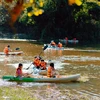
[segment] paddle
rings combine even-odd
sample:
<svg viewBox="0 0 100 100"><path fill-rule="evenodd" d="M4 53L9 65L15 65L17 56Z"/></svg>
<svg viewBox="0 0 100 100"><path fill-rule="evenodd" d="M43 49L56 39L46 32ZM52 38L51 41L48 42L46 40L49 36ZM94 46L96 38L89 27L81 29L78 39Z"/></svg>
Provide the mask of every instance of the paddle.
<svg viewBox="0 0 100 100"><path fill-rule="evenodd" d="M46 45L47 46L44 46L43 50L40 52L39 57L41 55L43 51L47 49L48 45Z"/></svg>
<svg viewBox="0 0 100 100"><path fill-rule="evenodd" d="M40 54L41 55L43 51L47 49L48 45L47 45L46 46L45 45L43 49L40 53L39 56L40 58ZM25 69L28 70L33 63L32 62L28 68Z"/></svg>
<svg viewBox="0 0 100 100"><path fill-rule="evenodd" d="M28 70L33 63L32 62L28 68L25 69Z"/></svg>

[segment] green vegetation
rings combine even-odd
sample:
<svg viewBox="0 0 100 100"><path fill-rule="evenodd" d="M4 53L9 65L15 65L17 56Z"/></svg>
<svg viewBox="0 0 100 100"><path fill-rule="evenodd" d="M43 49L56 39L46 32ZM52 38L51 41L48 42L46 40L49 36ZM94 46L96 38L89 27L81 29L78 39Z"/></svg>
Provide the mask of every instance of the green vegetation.
<svg viewBox="0 0 100 100"><path fill-rule="evenodd" d="M52 39L64 39L66 36L69 39L77 38L80 42L82 44L95 44L100 43L100 5L100 1L94 0L82 0L82 5L79 1L79 4L77 4L69 5L68 0L35 0L35 4L33 3L28 3L24 6L26 7L23 11L14 25L15 29L16 29L16 33L22 33L27 35L31 35L31 39L35 39L45 41L43 40L47 40L49 41ZM3 24L3 28L4 26L5 28L3 32L5 33L9 32L13 33L12 28L10 28L8 24L8 27L7 24ZM33 2L33 1L34 0L30 1ZM2 31L2 28L1 29ZM14 32L15 34L15 31Z"/></svg>
<svg viewBox="0 0 100 100"><path fill-rule="evenodd" d="M18 87L0 87L0 100L36 100L34 96L33 98L33 94L32 96L31 93L29 93L27 89Z"/></svg>

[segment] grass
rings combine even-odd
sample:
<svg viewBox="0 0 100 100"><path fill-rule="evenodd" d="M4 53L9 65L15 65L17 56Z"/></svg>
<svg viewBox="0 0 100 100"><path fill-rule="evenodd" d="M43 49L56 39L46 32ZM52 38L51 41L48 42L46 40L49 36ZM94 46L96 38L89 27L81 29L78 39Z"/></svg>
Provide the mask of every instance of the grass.
<svg viewBox="0 0 100 100"><path fill-rule="evenodd" d="M31 93L25 88L15 87L0 87L0 100L36 100L35 96L34 98L33 95L31 95Z"/></svg>

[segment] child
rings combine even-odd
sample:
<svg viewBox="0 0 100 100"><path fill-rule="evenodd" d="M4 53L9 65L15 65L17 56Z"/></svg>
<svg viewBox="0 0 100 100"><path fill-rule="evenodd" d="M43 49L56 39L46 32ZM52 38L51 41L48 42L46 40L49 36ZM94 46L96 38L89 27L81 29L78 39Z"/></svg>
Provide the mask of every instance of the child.
<svg viewBox="0 0 100 100"><path fill-rule="evenodd" d="M9 45L5 47L4 50L5 55L8 55L10 51L13 51L10 49L10 45Z"/></svg>
<svg viewBox="0 0 100 100"><path fill-rule="evenodd" d="M53 78L57 76L54 75L56 75L54 65L54 63L50 63L50 67L49 65L47 72L47 77L50 77L48 78L53 77Z"/></svg>
<svg viewBox="0 0 100 100"><path fill-rule="evenodd" d="M43 60L41 60L40 67L41 70L46 70L47 63Z"/></svg>
<svg viewBox="0 0 100 100"><path fill-rule="evenodd" d="M16 70L16 77L29 77L29 74L27 73L23 73L22 71L23 65L20 63L19 62L18 68Z"/></svg>

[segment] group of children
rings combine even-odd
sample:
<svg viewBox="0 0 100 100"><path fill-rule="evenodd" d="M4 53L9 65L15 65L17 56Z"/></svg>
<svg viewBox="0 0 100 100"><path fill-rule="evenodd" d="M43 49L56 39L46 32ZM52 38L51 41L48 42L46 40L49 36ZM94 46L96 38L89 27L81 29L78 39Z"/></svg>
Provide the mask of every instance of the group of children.
<svg viewBox="0 0 100 100"><path fill-rule="evenodd" d="M59 41L57 45L54 41L53 39L50 44L50 45L54 47L58 47L61 48L62 47L62 43L60 42Z"/></svg>
<svg viewBox="0 0 100 100"><path fill-rule="evenodd" d="M45 70L47 70L47 77L52 78L50 77L55 77L56 73L54 66L54 63L50 63L49 67L47 69L47 63L39 57L35 57L34 61L33 62L34 66L38 69ZM25 73L22 71L23 65L21 63L17 66L19 67L16 69L16 77L35 77L29 74L30 73Z"/></svg>
<svg viewBox="0 0 100 100"><path fill-rule="evenodd" d="M28 73L24 73L22 70L23 68L23 64L19 63L18 68L16 70L16 77L35 77L33 76L32 75ZM55 73L54 63L50 63L50 65L47 69L47 77L49 78L54 77L52 78L56 77L56 71Z"/></svg>
<svg viewBox="0 0 100 100"><path fill-rule="evenodd" d="M55 72L54 63L50 63L49 67L47 69L47 64L41 57L37 56L35 58L34 56L33 65L38 69L43 70L47 70L47 77L55 77ZM29 77L32 76L28 73L25 73L22 71L23 65L24 64L19 63L19 64L16 70L16 77ZM4 51L5 55L8 55L9 51L11 51L10 46L9 44L8 46L4 48ZM50 44L53 45L55 44ZM53 42L54 42L54 41L53 40Z"/></svg>
<svg viewBox="0 0 100 100"><path fill-rule="evenodd" d="M33 63L34 65L37 69L46 70L47 63L40 57L36 56L37 57L34 57Z"/></svg>

